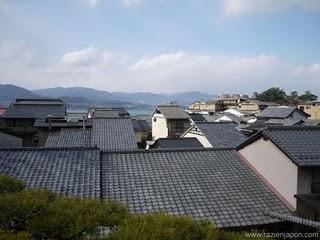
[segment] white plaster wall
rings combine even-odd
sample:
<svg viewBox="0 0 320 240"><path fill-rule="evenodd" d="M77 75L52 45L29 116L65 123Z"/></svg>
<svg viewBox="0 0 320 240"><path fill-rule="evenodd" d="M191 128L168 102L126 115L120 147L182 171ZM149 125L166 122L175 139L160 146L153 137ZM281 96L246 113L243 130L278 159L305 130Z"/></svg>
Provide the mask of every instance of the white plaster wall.
<svg viewBox="0 0 320 240"><path fill-rule="evenodd" d="M254 168L292 205L296 210L296 200L294 196L297 192L298 188L298 167L283 153L273 144L270 140L266 141L261 138L244 148L239 151Z"/></svg>
<svg viewBox="0 0 320 240"><path fill-rule="evenodd" d="M187 133L182 137L187 138L192 138L194 137L198 139L199 141L203 146L204 147L208 148L212 148L212 146L205 136L189 132Z"/></svg>
<svg viewBox="0 0 320 240"><path fill-rule="evenodd" d="M154 140L158 139L159 138L164 138L168 137L168 129L167 122L163 115L161 114L154 114L152 118L152 136ZM156 122L155 123L154 118L156 118Z"/></svg>

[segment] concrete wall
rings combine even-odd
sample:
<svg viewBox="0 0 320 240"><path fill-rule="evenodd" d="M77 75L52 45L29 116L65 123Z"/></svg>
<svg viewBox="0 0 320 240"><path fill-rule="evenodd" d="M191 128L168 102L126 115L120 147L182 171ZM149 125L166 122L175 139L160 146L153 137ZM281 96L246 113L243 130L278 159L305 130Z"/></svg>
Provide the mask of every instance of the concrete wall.
<svg viewBox="0 0 320 240"><path fill-rule="evenodd" d="M205 136L190 132L187 133L182 137L187 138L192 138L194 137L198 139L199 141L203 146L204 147L208 148L212 148L212 146Z"/></svg>
<svg viewBox="0 0 320 240"><path fill-rule="evenodd" d="M167 121L162 114L154 114L152 118L152 138L155 140L159 138L166 138L168 135L168 130Z"/></svg>
<svg viewBox="0 0 320 240"><path fill-rule="evenodd" d="M261 174L269 184L271 184L292 207L292 208L296 209L296 200L294 196L298 190L298 167L284 154L273 144L270 140L266 141L262 138L244 148L239 151L242 156L244 156L251 166L253 166L257 172Z"/></svg>

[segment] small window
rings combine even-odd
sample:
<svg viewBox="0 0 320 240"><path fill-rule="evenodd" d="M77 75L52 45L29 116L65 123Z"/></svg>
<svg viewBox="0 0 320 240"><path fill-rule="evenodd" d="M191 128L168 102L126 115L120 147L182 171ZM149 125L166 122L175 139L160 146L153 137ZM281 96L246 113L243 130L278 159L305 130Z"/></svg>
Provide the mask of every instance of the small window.
<svg viewBox="0 0 320 240"><path fill-rule="evenodd" d="M157 118L153 118L153 122L157 122Z"/></svg>

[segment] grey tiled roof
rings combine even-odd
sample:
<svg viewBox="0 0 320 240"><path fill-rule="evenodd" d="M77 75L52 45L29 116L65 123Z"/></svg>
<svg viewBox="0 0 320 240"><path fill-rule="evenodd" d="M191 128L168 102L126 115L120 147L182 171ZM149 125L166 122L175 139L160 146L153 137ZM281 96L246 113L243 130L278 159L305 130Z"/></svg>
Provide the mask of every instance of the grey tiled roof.
<svg viewBox="0 0 320 240"><path fill-rule="evenodd" d="M160 138L158 139L157 139L151 148L199 148L203 147L202 145L197 138Z"/></svg>
<svg viewBox="0 0 320 240"><path fill-rule="evenodd" d="M98 149L50 149L42 148L44 149L0 149L0 174L8 175L24 181L28 188L42 188L49 189L58 194L85 197L100 197L100 154Z"/></svg>
<svg viewBox="0 0 320 240"><path fill-rule="evenodd" d="M190 118L195 122L207 122L207 121L204 117L203 115L195 113L191 113L193 114L189 114Z"/></svg>
<svg viewBox="0 0 320 240"><path fill-rule="evenodd" d="M54 128L78 128L83 126L83 121L77 121L75 122L64 120L57 121L56 119L54 120L52 119L51 123L51 127ZM34 124L33 126L37 128L49 128L49 124L48 120L41 119L37 119ZM92 123L91 119L86 119L85 124L86 127L92 127Z"/></svg>
<svg viewBox="0 0 320 240"><path fill-rule="evenodd" d="M162 115L163 114L166 119L190 119L190 117L182 107L174 105L159 105L161 106L157 106L155 112L159 111Z"/></svg>
<svg viewBox="0 0 320 240"><path fill-rule="evenodd" d="M212 123L197 123L196 126L202 133L207 139L213 147L235 147L237 146L246 140L246 138L237 128L236 129L237 125L233 123L213 122L210 122Z"/></svg>
<svg viewBox="0 0 320 240"><path fill-rule="evenodd" d="M265 210L273 211L286 214L290 214L289 210L283 204L251 170L240 160L236 156L234 151L228 150L185 150L159 150L103 153L102 166L102 192L104 200L116 200L128 205L130 212L139 213L162 211L177 215L187 215L199 219L211 220L219 227L225 228L258 225L278 222L279 221L264 215Z"/></svg>
<svg viewBox="0 0 320 240"><path fill-rule="evenodd" d="M151 128L147 121L145 120L136 119L132 119L133 127L135 132L151 132Z"/></svg>
<svg viewBox="0 0 320 240"><path fill-rule="evenodd" d="M115 118L119 117L119 115L118 111L113 110L109 109L107 110L95 110L93 114L93 117L96 118Z"/></svg>
<svg viewBox="0 0 320 240"><path fill-rule="evenodd" d="M257 117L260 118L276 118L281 119L288 118L294 111L298 111L302 113L303 115L307 115L307 114L299 110L295 107L281 106L277 107L268 107L261 112Z"/></svg>
<svg viewBox="0 0 320 240"><path fill-rule="evenodd" d="M36 100L30 99L31 100L26 100L15 102L11 104L3 115L2 118L21 118L40 119L44 119L48 117L48 115L51 115L53 119L54 118L64 118L66 114L66 108L62 101L55 100L53 101L37 99Z"/></svg>
<svg viewBox="0 0 320 240"><path fill-rule="evenodd" d="M266 124L273 125L290 126L298 125L304 122L303 120L299 119L286 118L284 119L271 119L265 122Z"/></svg>
<svg viewBox="0 0 320 240"><path fill-rule="evenodd" d="M291 127L270 127L258 133L250 138L238 147L238 150L248 145L258 139L264 136L271 140L274 144L288 156L296 165L304 167L320 166L320 127L293 126Z"/></svg>
<svg viewBox="0 0 320 240"><path fill-rule="evenodd" d="M22 139L19 138L5 133L0 132L0 147L22 147L22 143L23 143Z"/></svg>
<svg viewBox="0 0 320 240"><path fill-rule="evenodd" d="M92 129L91 140L91 144L103 150L111 150L132 149L136 149L138 148L133 127L132 120L129 118L99 118L94 120Z"/></svg>
<svg viewBox="0 0 320 240"><path fill-rule="evenodd" d="M90 141L91 139L91 129L61 129L61 130L60 134L51 134L49 135L46 143L46 147L90 147L91 145Z"/></svg>

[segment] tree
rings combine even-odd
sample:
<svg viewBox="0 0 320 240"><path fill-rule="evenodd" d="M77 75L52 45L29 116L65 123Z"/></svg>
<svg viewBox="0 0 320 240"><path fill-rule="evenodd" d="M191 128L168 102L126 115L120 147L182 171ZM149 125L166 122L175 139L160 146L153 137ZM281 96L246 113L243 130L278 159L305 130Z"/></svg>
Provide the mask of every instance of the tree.
<svg viewBox="0 0 320 240"><path fill-rule="evenodd" d="M308 101L314 101L318 99L318 95L317 97L316 95L311 93L311 91L305 91L305 93L299 96L299 100L303 102Z"/></svg>
<svg viewBox="0 0 320 240"><path fill-rule="evenodd" d="M285 91L282 89L273 87L261 93L254 92L254 98L257 100L267 102L272 102L283 103L287 102L287 97Z"/></svg>
<svg viewBox="0 0 320 240"><path fill-rule="evenodd" d="M295 105L299 103L299 96L297 91L292 91L288 97L287 95L288 103L289 103L293 105Z"/></svg>
<svg viewBox="0 0 320 240"><path fill-rule="evenodd" d="M20 181L8 176L0 175L0 194L13 193L19 192L25 189L25 184L21 181Z"/></svg>

